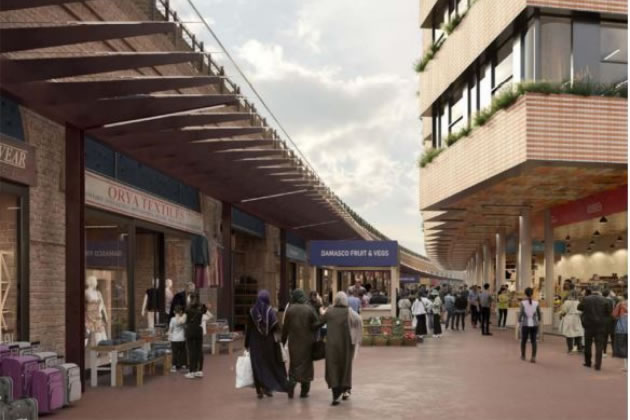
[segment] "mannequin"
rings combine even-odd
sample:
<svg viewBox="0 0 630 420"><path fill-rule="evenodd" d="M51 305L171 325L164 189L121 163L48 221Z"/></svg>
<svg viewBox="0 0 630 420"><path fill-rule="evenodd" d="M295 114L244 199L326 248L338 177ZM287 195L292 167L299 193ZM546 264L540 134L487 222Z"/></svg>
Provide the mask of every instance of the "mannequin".
<svg viewBox="0 0 630 420"><path fill-rule="evenodd" d="M89 345L97 345L99 342L108 338L105 324L108 322L106 310L103 297L101 293L97 288L98 282L96 276L90 276L86 279L85 302L85 323L87 336L89 337Z"/></svg>
<svg viewBox="0 0 630 420"><path fill-rule="evenodd" d="M141 314L142 317L146 317L148 329L153 330L155 327L155 322L156 314L159 310L160 305L159 304L160 299L159 288L159 279L153 279L153 287L146 290L146 292L144 296Z"/></svg>
<svg viewBox="0 0 630 420"><path fill-rule="evenodd" d="M174 294L172 288L173 290L173 283L172 279L167 279L165 285L165 313L168 314L170 313L171 305L173 300Z"/></svg>

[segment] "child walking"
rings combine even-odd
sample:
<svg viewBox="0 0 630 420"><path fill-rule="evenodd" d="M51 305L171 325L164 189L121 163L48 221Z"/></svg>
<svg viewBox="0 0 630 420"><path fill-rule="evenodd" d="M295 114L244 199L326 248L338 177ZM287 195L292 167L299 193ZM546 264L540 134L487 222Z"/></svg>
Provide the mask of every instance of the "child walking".
<svg viewBox="0 0 630 420"><path fill-rule="evenodd" d="M170 321L168 334L171 345L172 353L172 364L171 372L175 372L179 369L186 368L186 349L184 325L186 321L186 316L181 305L177 305L174 309L175 316Z"/></svg>

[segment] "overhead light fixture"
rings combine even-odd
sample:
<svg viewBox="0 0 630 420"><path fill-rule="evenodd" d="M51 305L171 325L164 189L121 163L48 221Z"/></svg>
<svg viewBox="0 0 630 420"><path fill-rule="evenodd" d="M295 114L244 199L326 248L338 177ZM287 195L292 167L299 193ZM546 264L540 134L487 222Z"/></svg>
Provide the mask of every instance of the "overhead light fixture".
<svg viewBox="0 0 630 420"><path fill-rule="evenodd" d="M620 49L616 49L604 57L603 61L607 61L609 60L620 52Z"/></svg>
<svg viewBox="0 0 630 420"><path fill-rule="evenodd" d="M608 222L607 218L604 216L598 221L603 224L604 224Z"/></svg>
<svg viewBox="0 0 630 420"><path fill-rule="evenodd" d="M618 236L616 241L618 242L622 242L623 241L623 237L621 235L619 236Z"/></svg>
<svg viewBox="0 0 630 420"><path fill-rule="evenodd" d="M571 239L570 235L567 235L565 239L567 241L569 241Z"/></svg>
<svg viewBox="0 0 630 420"><path fill-rule="evenodd" d="M593 235L594 236L600 236L600 234L598 230L596 230Z"/></svg>
<svg viewBox="0 0 630 420"><path fill-rule="evenodd" d="M594 245L595 243L594 239L593 241L592 239L589 243L589 245Z"/></svg>

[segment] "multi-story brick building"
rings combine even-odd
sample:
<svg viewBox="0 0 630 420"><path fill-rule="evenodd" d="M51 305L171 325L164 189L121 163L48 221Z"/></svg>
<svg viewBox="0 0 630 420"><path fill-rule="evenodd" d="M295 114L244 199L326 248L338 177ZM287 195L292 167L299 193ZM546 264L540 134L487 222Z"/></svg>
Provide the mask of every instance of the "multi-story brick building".
<svg viewBox="0 0 630 420"><path fill-rule="evenodd" d="M466 271L469 284L514 282L518 291L531 285L548 300L566 278L581 284L599 280L627 277L627 106L627 2L623 0L599 1L557 0L420 0L420 24L423 35L423 55L417 65L420 81L420 111L423 123L424 152L420 164L420 202L429 256L446 268Z"/></svg>

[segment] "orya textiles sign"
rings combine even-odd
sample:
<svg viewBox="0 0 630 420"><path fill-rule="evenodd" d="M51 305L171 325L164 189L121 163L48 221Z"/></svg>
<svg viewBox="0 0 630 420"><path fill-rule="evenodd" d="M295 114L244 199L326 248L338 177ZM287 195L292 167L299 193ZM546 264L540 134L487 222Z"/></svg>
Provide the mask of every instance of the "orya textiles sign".
<svg viewBox="0 0 630 420"><path fill-rule="evenodd" d="M161 199L144 192L90 172L86 171L85 176L85 204L95 207L184 231L201 234L203 233L203 219L201 214Z"/></svg>
<svg viewBox="0 0 630 420"><path fill-rule="evenodd" d="M309 256L309 261L310 265L323 266L367 267L385 267L398 266L398 243L395 241L310 241L308 246Z"/></svg>

